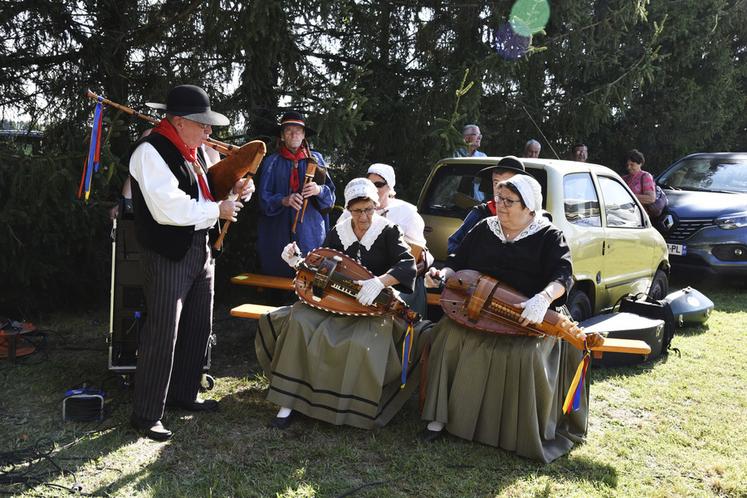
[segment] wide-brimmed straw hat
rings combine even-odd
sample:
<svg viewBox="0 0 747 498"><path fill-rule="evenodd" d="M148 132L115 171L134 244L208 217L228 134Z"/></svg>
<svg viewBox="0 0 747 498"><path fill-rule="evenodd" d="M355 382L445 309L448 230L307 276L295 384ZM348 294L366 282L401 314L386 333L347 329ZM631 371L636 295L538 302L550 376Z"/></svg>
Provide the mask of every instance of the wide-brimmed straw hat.
<svg viewBox="0 0 747 498"><path fill-rule="evenodd" d="M217 126L227 126L230 122L226 116L217 112L211 110L209 98L207 94L202 88L192 85L180 85L171 89L167 94L166 104L156 103L145 103L149 107L155 109L165 110L167 114L183 117L202 124Z"/></svg>
<svg viewBox="0 0 747 498"><path fill-rule="evenodd" d="M303 114L297 111L287 111L282 117L279 124L275 128L275 133L277 136L281 136L282 130L285 126L291 125L295 125L303 127L305 131L305 135L307 138L316 134L315 130L307 126Z"/></svg>

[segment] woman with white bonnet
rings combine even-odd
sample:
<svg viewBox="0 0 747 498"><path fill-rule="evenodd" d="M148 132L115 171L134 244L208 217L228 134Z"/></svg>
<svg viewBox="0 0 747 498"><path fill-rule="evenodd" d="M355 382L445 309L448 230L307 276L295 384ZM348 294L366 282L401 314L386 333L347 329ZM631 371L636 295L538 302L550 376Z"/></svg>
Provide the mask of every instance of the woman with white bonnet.
<svg viewBox="0 0 747 498"><path fill-rule="evenodd" d="M400 389L402 368L401 354L406 325L403 320L389 316L360 317L336 315L298 302L290 306L281 308L260 318L255 344L258 359L269 380L268 400L281 407L270 425L284 430L291 423L295 412L337 425L349 425L365 429L384 426L413 394L419 378L420 354L429 337L427 322L420 322L415 328L412 360L409 364L405 388ZM376 276L360 282L362 288L356 298L361 304L370 305L386 286L407 293L412 292L416 272L415 261L398 227L375 212L380 200L376 188L369 179L357 178L350 181L344 191L345 205L349 215L329 231L322 246L338 250L359 261ZM294 269L301 260L297 247L289 243L281 257Z"/></svg>
<svg viewBox="0 0 747 498"><path fill-rule="evenodd" d="M414 293L400 293L400 297L413 309L423 317L426 317L427 305L424 278L425 272L433 262L433 256L427 251L424 230L425 225L415 206L405 201L395 198L396 177L393 167L387 164L379 163L374 163L367 169L367 177L376 187L378 194L378 205L376 213L391 221L399 227L403 233L405 241L409 246L415 258L418 270L418 274L415 282ZM341 215L341 220L349 216L349 210Z"/></svg>
<svg viewBox="0 0 747 498"><path fill-rule="evenodd" d="M455 436L512 451L523 457L549 462L567 452L586 435L588 407L588 377L583 389L579 410L563 415L562 404L583 353L555 336L498 335L466 328L445 316L434 328L434 341L431 351L423 419L430 421L423 436L426 441L437 439L445 430ZM572 269L569 250L562 232L542 216L542 197L540 184L529 175L517 175L498 184L495 197L496 215L482 220L472 229L441 271L432 269L430 273L449 278L457 270L470 269L491 276L529 297L522 305L521 325L540 323L549 307L561 312L572 283Z"/></svg>

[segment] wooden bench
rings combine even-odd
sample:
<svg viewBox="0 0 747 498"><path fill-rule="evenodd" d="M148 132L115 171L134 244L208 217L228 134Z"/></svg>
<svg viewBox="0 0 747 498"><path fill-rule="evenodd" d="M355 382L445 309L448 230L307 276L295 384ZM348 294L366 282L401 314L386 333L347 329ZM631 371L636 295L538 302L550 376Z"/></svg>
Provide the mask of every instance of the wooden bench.
<svg viewBox="0 0 747 498"><path fill-rule="evenodd" d="M258 319L263 315L278 309L278 307L255 304L243 304L230 310L230 315L235 317L253 319Z"/></svg>
<svg viewBox="0 0 747 498"><path fill-rule="evenodd" d="M242 273L242 274L232 277L230 281L234 284L263 288L268 288L292 291L294 288L293 283L293 279L285 277L273 276L249 273Z"/></svg>
<svg viewBox="0 0 747 498"><path fill-rule="evenodd" d="M253 287L286 290L290 291L294 289L293 283L293 279L285 277L272 276L250 273L243 273L231 278L231 283L239 285L244 285ZM440 306L440 293L433 293L427 292L427 304L433 306Z"/></svg>

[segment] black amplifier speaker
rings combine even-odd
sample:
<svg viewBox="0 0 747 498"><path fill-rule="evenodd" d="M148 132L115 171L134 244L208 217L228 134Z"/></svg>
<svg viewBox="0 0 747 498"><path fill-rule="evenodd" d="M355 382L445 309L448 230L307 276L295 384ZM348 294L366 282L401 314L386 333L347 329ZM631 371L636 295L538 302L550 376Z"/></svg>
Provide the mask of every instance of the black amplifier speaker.
<svg viewBox="0 0 747 498"><path fill-rule="evenodd" d="M137 361L137 349L139 332L147 321L148 314L142 285L143 279L140 261L141 249L136 238L134 220L131 211L120 205L120 215L114 222L112 237L112 266L110 312L109 355L109 370L126 374L135 372ZM212 337L208 344L203 368L205 372L210 368L212 341Z"/></svg>

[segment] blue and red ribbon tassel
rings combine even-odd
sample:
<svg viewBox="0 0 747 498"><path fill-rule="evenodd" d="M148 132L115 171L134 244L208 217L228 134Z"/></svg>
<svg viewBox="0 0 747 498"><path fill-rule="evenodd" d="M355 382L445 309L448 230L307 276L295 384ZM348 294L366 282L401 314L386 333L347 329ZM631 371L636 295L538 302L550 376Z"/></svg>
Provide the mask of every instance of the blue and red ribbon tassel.
<svg viewBox="0 0 747 498"><path fill-rule="evenodd" d="M414 335L413 320L407 320L407 327L404 339L402 345L402 361L401 384L402 389L405 387L409 368L410 358L412 351L412 346Z"/></svg>
<svg viewBox="0 0 747 498"><path fill-rule="evenodd" d="M586 340L584 340L584 347L585 351L584 356L579 364L570 387L563 403L563 413L566 414L572 410L575 411L581 407L581 394L584 389L584 381L586 378L586 372L589 368L589 363L591 363L591 351L586 344Z"/></svg>
<svg viewBox="0 0 747 498"><path fill-rule="evenodd" d="M100 154L103 114L103 97L99 96L95 110L88 156L84 164L81 180L78 191L78 196L79 200L84 194L86 202L90 196L92 176L93 172L98 172L100 165Z"/></svg>
<svg viewBox="0 0 747 498"><path fill-rule="evenodd" d="M571 410L575 411L579 409L581 404L581 398L587 372L591 357L591 352L584 341L585 353L582 360L578 366L570 387L563 404L562 410L564 414L568 414Z"/></svg>

